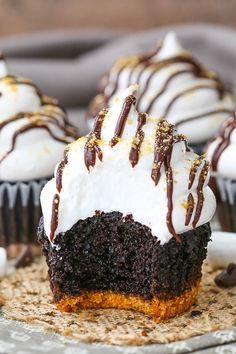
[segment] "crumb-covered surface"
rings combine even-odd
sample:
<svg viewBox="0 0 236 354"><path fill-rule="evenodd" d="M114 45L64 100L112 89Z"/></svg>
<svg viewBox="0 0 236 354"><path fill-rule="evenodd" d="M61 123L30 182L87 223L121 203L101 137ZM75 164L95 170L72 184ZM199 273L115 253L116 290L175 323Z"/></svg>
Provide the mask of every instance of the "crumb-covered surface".
<svg viewBox="0 0 236 354"><path fill-rule="evenodd" d="M236 324L236 287L227 289L221 289L215 285L214 280L216 273L205 267L201 291L200 291L197 302L188 312L175 318L160 324L157 324L147 317L141 314L130 311L118 310L85 310L77 314L62 313L54 306L47 276L47 267L43 259L40 259L31 266L24 269L20 269L14 274L1 282L1 292L0 297L4 296L4 302L2 310L5 317L39 325L43 329L49 330L87 342L98 342L123 345L138 345L154 343L166 343L179 340L183 340L194 336L220 329L227 328Z"/></svg>

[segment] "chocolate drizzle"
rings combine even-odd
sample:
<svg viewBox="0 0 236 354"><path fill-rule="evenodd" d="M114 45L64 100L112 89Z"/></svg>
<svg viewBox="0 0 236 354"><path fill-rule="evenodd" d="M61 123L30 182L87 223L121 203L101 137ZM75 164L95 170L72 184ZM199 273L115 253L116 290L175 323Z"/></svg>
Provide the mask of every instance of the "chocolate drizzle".
<svg viewBox="0 0 236 354"><path fill-rule="evenodd" d="M219 86L220 85L212 85L202 84L200 85L193 85L192 87L185 89L174 96L170 101L166 107L166 108L163 114L163 117L167 117L172 107L177 100L185 95L186 95L193 92L194 91L201 89L217 90L221 90Z"/></svg>
<svg viewBox="0 0 236 354"><path fill-rule="evenodd" d="M187 201L187 209L185 221L185 226L188 226L192 217L193 212L194 208L194 199L192 193L189 193Z"/></svg>
<svg viewBox="0 0 236 354"><path fill-rule="evenodd" d="M195 214L194 219L192 223L193 228L196 228L196 226L200 218L204 201L203 187L208 174L210 165L208 161L205 161L199 177L197 189L197 202Z"/></svg>
<svg viewBox="0 0 236 354"><path fill-rule="evenodd" d="M64 169L68 162L69 145L65 150L63 160L59 163L56 174L56 186L58 193L55 194L53 199L52 208L51 224L50 231L50 239L52 243L53 241L58 224L58 217L60 201L60 197L59 193L61 192L62 188L62 181L63 173Z"/></svg>
<svg viewBox="0 0 236 354"><path fill-rule="evenodd" d="M172 201L173 193L173 172L170 164L173 146L171 146L170 151L171 152L167 155L164 163L166 176L167 186L167 208L168 208L166 220L167 222L167 226L171 235L175 238L176 242L180 243L182 241L181 240L178 234L177 234L173 225L172 217L173 207L173 199Z"/></svg>
<svg viewBox="0 0 236 354"><path fill-rule="evenodd" d="M201 89L206 89L218 91L220 102L224 97L224 96L228 91L221 82L215 73L207 70L199 63L187 53L180 54L170 58L159 60L155 57L162 47L163 43L160 45L146 55L133 57L135 56L128 57L126 60L122 58L111 70L106 76L105 84L103 84L102 88L99 92L99 106L96 97L89 107L88 117L96 115L97 109L101 109L101 101L105 106L109 105L109 101L117 92L120 87L119 82L124 69L129 69L130 71L126 84L127 87L133 84L142 82L142 90L137 101L137 109L139 109L144 95L147 91L154 76L163 69L166 69L176 64L185 64L186 68L175 69L176 71L170 71L170 73L160 88L157 87L156 92L145 109L146 114L150 114L155 104L168 89L173 80L178 76L188 74L193 74L196 78L209 80L209 83L199 83L193 82L192 86L178 93L167 102L163 112L162 117L167 118L167 115L175 102L188 93ZM197 119L214 116L214 114L223 113L227 113L231 114L232 110L220 107L208 112L204 112L200 114L182 119L181 121L177 123L179 125ZM144 72L146 76L144 80L142 80ZM110 90L107 92L108 86ZM151 73L147 72L148 69Z"/></svg>
<svg viewBox="0 0 236 354"><path fill-rule="evenodd" d="M78 138L79 134L77 129L68 121L67 116L65 112L62 107L58 104L56 100L46 96L43 96L37 86L30 81L22 78L11 75L7 75L7 76L0 78L0 82L5 82L6 85L28 85L32 86L35 90L41 101L41 105L37 111L27 112L20 112L4 120L0 124L0 133L2 129L10 124L20 120L23 122L21 127L17 129L12 136L12 139L10 149L3 154L0 158L0 163L11 153L14 151L18 137L24 133L34 129L41 129L46 130L51 137L55 140L64 144L70 143L72 139ZM54 126L58 128L63 133L59 136L52 131Z"/></svg>
<svg viewBox="0 0 236 354"><path fill-rule="evenodd" d="M197 191L197 201L195 213L193 222L192 223L193 228L195 228L200 218L204 201L204 196L203 191L204 183L207 177L209 170L210 165L208 161L204 161L204 164L201 170L200 175L198 180ZM205 156L203 155L195 158L190 170L189 176L188 189L190 190L192 187L198 170L202 163ZM194 208L194 199L192 193L189 193L187 203L188 204L185 222L186 227L189 224L193 214Z"/></svg>
<svg viewBox="0 0 236 354"><path fill-rule="evenodd" d="M35 121L28 124L23 125L21 128L17 129L13 135L10 149L3 154L0 158L0 163L11 153L14 151L17 140L19 136L28 131L34 129L39 128L37 129L42 129L46 130L53 139L59 142L66 144L69 142L66 138L62 137L57 137L51 130L47 124L39 121Z"/></svg>
<svg viewBox="0 0 236 354"><path fill-rule="evenodd" d="M197 171L204 157L204 155L200 156L197 156L194 161L191 167L189 175L188 189L192 189L191 188L194 182Z"/></svg>
<svg viewBox="0 0 236 354"><path fill-rule="evenodd" d="M97 141L101 139L101 134L102 124L106 114L107 114L107 110L103 109L98 115L95 122L94 127L92 131L89 135L86 143L84 149L84 159L86 167L89 169L90 166L94 166L96 161L96 154L98 154L98 158L102 161L102 153ZM57 192L54 196L52 208L51 225L50 239L52 243L53 241L58 224L58 213L60 201L60 197L59 193L61 192L62 188L62 184L63 172L65 167L68 163L68 155L70 147L69 145L65 150L63 160L59 163L56 175L56 184Z"/></svg>
<svg viewBox="0 0 236 354"><path fill-rule="evenodd" d="M55 235L55 232L58 226L58 218L59 208L60 198L59 194L56 193L53 199L52 207L52 211L50 233L50 239L52 243Z"/></svg>
<svg viewBox="0 0 236 354"><path fill-rule="evenodd" d="M110 142L110 146L113 147L117 144L119 139L122 135L129 112L130 112L131 106L135 104L136 100L135 96L131 95L129 95L125 100L115 128L114 136L111 140Z"/></svg>
<svg viewBox="0 0 236 354"><path fill-rule="evenodd" d="M217 171L218 163L220 158L222 154L226 149L229 146L232 133L236 127L236 117L235 115L229 119L224 123L223 124L217 136L216 136L220 141L213 154L211 163L213 171Z"/></svg>
<svg viewBox="0 0 236 354"><path fill-rule="evenodd" d="M173 194L173 172L171 166L171 160L173 148L174 144L185 139L183 135L174 135L174 126L169 123L165 120L160 120L157 124L156 136L154 150L154 159L151 173L151 177L156 185L157 185L160 179L161 173L161 167L164 166L166 176L167 186L167 198L168 202L167 223L168 228L170 232L176 240L177 242L180 240L178 236L175 231L172 220L173 204L172 198Z"/></svg>
<svg viewBox="0 0 236 354"><path fill-rule="evenodd" d="M152 109L154 104L161 95L165 92L169 85L172 81L175 78L180 75L188 73L194 73L196 72L194 68L189 68L191 69L182 70L174 72L166 81L163 85L162 89L158 92L156 94L150 102L146 110L147 110L148 114ZM141 99L142 99L142 95L140 95L138 103L140 103ZM145 91L143 90L144 93L147 89L148 84L147 86L146 84Z"/></svg>
<svg viewBox="0 0 236 354"><path fill-rule="evenodd" d="M217 108L217 109L207 112L206 112L192 116L186 118L178 121L178 122L175 123L175 126L178 127L183 124L192 121L200 119L198 118L203 118L209 116L221 113L225 113L231 115L232 115L232 110L224 108Z"/></svg>
<svg viewBox="0 0 236 354"><path fill-rule="evenodd" d="M100 111L95 121L94 127L92 131L88 136L87 140L84 147L84 158L85 164L89 172L90 166L94 167L96 162L96 156L98 156L99 160L102 161L103 154L99 145L99 140L101 139L101 135L102 125L105 117L107 113L107 109L102 109L104 110Z"/></svg>
<svg viewBox="0 0 236 354"><path fill-rule="evenodd" d="M157 124L155 143L154 150L154 159L151 173L151 177L156 185L158 184L160 177L161 173L160 172L161 168L168 156L172 154L172 147L174 139L173 138L173 134L174 126L170 124L166 121L164 120L160 120Z"/></svg>
<svg viewBox="0 0 236 354"><path fill-rule="evenodd" d="M132 144L129 155L129 160L133 168L138 162L139 158L139 153L142 142L144 138L144 133L142 129L146 122L147 116L145 113L139 113L138 120L138 124L134 139L133 138Z"/></svg>
<svg viewBox="0 0 236 354"><path fill-rule="evenodd" d="M62 186L62 182L63 172L65 167L68 163L68 157L69 149L69 145L68 145L64 152L64 156L63 160L59 163L56 174L56 187L59 193L61 192Z"/></svg>

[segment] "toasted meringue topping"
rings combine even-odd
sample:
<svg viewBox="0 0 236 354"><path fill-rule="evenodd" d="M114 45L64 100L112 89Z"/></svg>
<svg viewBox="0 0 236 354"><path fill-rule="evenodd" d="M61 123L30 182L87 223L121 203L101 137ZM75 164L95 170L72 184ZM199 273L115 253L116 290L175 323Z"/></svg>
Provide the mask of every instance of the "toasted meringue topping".
<svg viewBox="0 0 236 354"><path fill-rule="evenodd" d="M68 231L77 221L95 215L98 210L102 212L120 211L124 217L131 214L134 220L149 227L154 234L163 244L173 237L179 242L179 234L208 222L211 218L215 210L215 197L208 186L209 172L209 164L204 157L198 157L187 145L186 138L182 135L177 133L173 125L165 120L149 116L145 113L138 112L135 107L138 85L133 85L118 96L109 110L102 110L97 116L94 127L91 133L70 144L66 150L64 159L57 167L55 171L55 178L48 182L42 191L41 198L45 231L52 243L59 233Z"/></svg>

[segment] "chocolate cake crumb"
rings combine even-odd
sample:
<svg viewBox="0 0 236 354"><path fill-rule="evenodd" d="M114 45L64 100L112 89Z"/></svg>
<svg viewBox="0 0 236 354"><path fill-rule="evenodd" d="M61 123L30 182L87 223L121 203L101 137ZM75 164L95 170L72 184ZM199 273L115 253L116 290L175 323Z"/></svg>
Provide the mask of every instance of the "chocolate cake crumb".
<svg viewBox="0 0 236 354"><path fill-rule="evenodd" d="M78 295L82 291L109 290L120 293L137 295L145 299L152 299L153 295L163 299L170 299L179 295L195 286L201 277L201 269L202 263L206 256L206 248L211 232L209 223L180 235L181 243L177 243L173 237L162 246L157 237L152 236L150 228L128 218L125 222L122 214L117 212L99 214L77 222L70 230L63 234L58 234L55 239L55 244L61 247L52 247L43 227L43 218L41 221L38 234L49 268L49 275L55 302L60 300L65 295Z"/></svg>

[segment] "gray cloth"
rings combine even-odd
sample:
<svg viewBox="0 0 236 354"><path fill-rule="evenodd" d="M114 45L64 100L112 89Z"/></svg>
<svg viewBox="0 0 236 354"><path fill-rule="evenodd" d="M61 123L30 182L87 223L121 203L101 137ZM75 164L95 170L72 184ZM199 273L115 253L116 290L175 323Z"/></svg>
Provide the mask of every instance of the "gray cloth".
<svg viewBox="0 0 236 354"><path fill-rule="evenodd" d="M208 67L216 70L227 84L236 87L236 31L232 29L203 24L187 25L163 27L141 32L132 33L128 34L120 31L104 30L89 30L43 33L0 39L0 47L7 57L11 71L32 78L40 86L45 94L55 96L67 107L85 107L96 92L97 84L103 73L107 71L117 58L123 55L145 51L154 46L168 30L176 30L184 46Z"/></svg>
<svg viewBox="0 0 236 354"><path fill-rule="evenodd" d="M138 347L134 346L130 347L126 346L123 347L99 344L91 344L81 343L76 340L63 337L55 334L51 332L45 333L39 330L36 326L3 319L0 314L0 353L11 354L39 354L43 353L54 354L60 353L61 354L185 354L189 353L208 354L223 354L230 353L234 354L236 351L236 327L211 333L209 334L194 337L188 340L167 344L155 344Z"/></svg>

